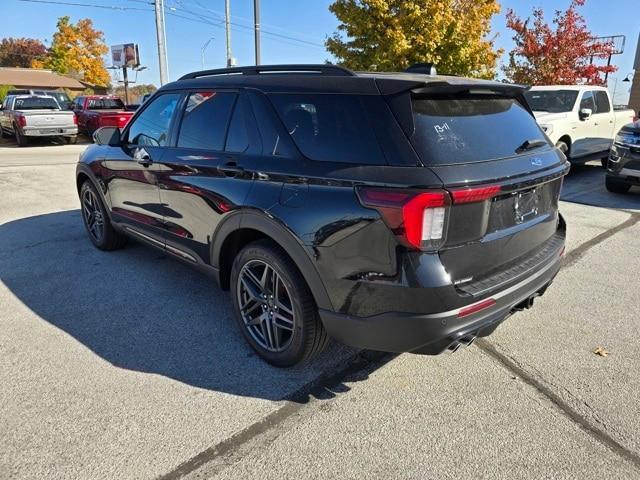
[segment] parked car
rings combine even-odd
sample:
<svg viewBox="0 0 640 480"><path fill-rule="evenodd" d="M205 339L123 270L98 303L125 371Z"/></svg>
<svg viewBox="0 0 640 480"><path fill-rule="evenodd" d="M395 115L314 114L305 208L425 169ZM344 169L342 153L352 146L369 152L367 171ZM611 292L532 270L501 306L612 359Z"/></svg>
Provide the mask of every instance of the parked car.
<svg viewBox="0 0 640 480"><path fill-rule="evenodd" d="M604 167L615 135L621 126L633 120L635 113L631 109L618 110L614 109L607 89L603 87L588 85L567 86L562 84L553 86L533 86L525 95L529 104L542 128L554 144L564 152L572 163L580 164L593 159L600 159Z"/></svg>
<svg viewBox="0 0 640 480"><path fill-rule="evenodd" d="M7 135L14 135L18 146L26 146L30 137L63 137L69 143L76 143L78 130L75 117L72 112L61 110L56 100L50 96L28 95L8 95L3 102L0 118L0 136Z"/></svg>
<svg viewBox="0 0 640 480"><path fill-rule="evenodd" d="M100 128L77 164L76 181L88 237L99 250L122 248L128 236L158 248L214 276L223 289L230 289L235 319L247 342L267 361L280 366L293 365L320 352L330 337L357 347L385 351L435 354L470 344L476 337L489 335L510 314L531 306L535 297L544 293L560 268L565 241L565 223L557 208L561 183L570 168L565 156L550 144L525 103L523 87L467 78L401 73L357 73L332 65L284 65L234 68L196 72L164 86L142 106L124 129Z"/></svg>
<svg viewBox="0 0 640 480"><path fill-rule="evenodd" d="M633 185L640 186L640 120L632 124L625 125L616 136L614 143L610 151L606 177L606 186L607 190L617 193L627 193Z"/></svg>
<svg viewBox="0 0 640 480"><path fill-rule="evenodd" d="M64 110L70 108L72 102L70 98L67 93L61 90L45 90L23 89L16 89L14 90L10 90L6 95L37 95L41 96L45 95L54 97L59 104L60 108Z"/></svg>
<svg viewBox="0 0 640 480"><path fill-rule="evenodd" d="M91 135L100 127L113 126L120 128L124 127L133 115L133 111L127 111L123 101L118 96L102 95L93 95L89 96L79 96L73 101L72 108L78 119L78 127L80 132Z"/></svg>

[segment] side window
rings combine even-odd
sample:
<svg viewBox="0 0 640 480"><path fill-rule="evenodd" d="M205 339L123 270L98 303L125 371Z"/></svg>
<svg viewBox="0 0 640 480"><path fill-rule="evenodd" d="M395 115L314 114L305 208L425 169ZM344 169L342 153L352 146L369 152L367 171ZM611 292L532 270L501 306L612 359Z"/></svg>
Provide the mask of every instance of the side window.
<svg viewBox="0 0 640 480"><path fill-rule="evenodd" d="M184 110L178 138L177 146L183 148L203 149L223 151L230 116L237 94L229 92L202 91L190 93Z"/></svg>
<svg viewBox="0 0 640 480"><path fill-rule="evenodd" d="M180 97L179 93L162 94L155 98L130 125L128 132L128 143L132 145L155 146L166 146L168 140L170 123Z"/></svg>
<svg viewBox="0 0 640 480"><path fill-rule="evenodd" d="M225 147L225 151L238 153L243 152L249 147L249 141L246 126L244 105L240 98L236 103L230 124Z"/></svg>
<svg viewBox="0 0 640 480"><path fill-rule="evenodd" d="M606 92L600 90L595 92L595 97L596 107L597 113L606 113L610 111L610 106L609 99Z"/></svg>
<svg viewBox="0 0 640 480"><path fill-rule="evenodd" d="M592 91L585 91L583 94L580 104L580 109L591 109L594 114L596 112L594 100L593 93Z"/></svg>

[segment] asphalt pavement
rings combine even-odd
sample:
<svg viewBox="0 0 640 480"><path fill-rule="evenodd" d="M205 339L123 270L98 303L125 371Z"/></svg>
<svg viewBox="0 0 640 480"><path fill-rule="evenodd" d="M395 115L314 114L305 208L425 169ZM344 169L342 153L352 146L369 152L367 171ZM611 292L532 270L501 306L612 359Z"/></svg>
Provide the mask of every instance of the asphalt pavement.
<svg viewBox="0 0 640 480"><path fill-rule="evenodd" d="M45 142L24 149L0 143L0 411L0 478L138 479L225 478L536 478L640 478L640 307L637 297L640 242L640 188L625 196L605 191L603 170L594 164L574 169L564 182L561 209L569 224L565 266L553 285L531 310L514 315L490 337L452 355L433 357L362 352L334 344L312 364L284 370L265 365L245 344L232 321L228 293L219 291L211 280L156 251L133 243L121 251L106 253L93 249L83 230L74 178L75 163L84 146L50 145Z"/></svg>

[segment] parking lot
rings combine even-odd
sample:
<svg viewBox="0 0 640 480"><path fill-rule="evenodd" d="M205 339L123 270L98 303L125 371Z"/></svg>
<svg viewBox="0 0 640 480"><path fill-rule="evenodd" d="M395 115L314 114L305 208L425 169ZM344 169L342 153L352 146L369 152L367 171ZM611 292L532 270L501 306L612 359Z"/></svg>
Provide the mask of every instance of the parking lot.
<svg viewBox="0 0 640 480"><path fill-rule="evenodd" d="M565 181L561 211L569 224L565 266L545 296L537 300L536 308L513 316L491 336L458 353L435 357L361 352L334 344L311 364L291 369L273 369L254 355L233 324L228 293L218 290L212 280L156 251L131 242L124 250L108 253L94 249L83 230L74 178L75 161L86 145L50 145L42 141L26 149L0 143L0 461L0 478L146 479L219 478L582 478L640 478L640 303L638 299L640 260L640 188L622 196L605 191L603 169L596 163L573 169Z"/></svg>

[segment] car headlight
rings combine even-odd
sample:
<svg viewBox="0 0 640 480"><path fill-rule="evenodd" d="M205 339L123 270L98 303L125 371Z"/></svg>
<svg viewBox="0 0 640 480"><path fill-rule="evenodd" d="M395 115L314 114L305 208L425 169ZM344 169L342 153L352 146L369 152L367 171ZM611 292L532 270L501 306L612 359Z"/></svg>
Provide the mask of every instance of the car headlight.
<svg viewBox="0 0 640 480"><path fill-rule="evenodd" d="M549 135L552 133L553 129L553 125L549 124L541 124L540 126L544 132L545 134Z"/></svg>
<svg viewBox="0 0 640 480"><path fill-rule="evenodd" d="M633 135L628 133L621 132L616 135L615 139L615 143L625 146L632 147L636 147L640 146L640 136Z"/></svg>

